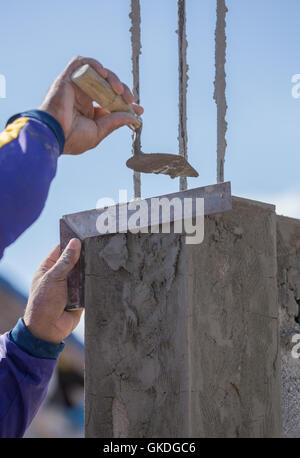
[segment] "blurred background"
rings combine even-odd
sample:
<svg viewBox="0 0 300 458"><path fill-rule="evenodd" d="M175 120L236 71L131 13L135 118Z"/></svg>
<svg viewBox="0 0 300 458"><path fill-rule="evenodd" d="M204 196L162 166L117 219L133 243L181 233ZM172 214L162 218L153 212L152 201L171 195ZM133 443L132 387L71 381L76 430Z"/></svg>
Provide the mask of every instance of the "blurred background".
<svg viewBox="0 0 300 458"><path fill-rule="evenodd" d="M300 218L299 148L300 144L300 100L292 96L292 76L300 73L299 44L299 24L300 4L298 0L227 0L227 77L228 125L225 179L232 181L232 194L276 204L278 213ZM3 129L7 119L14 113L39 106L49 86L74 55L92 56L117 73L122 80L131 86L131 65L129 0L73 0L42 2L35 0L16 0L1 6L0 50L0 73L6 79L6 98L0 98L0 125ZM10 329L23 312L32 276L40 263L59 240L59 220L62 215L94 208L100 198L109 197L117 201L119 189L126 189L130 200L133 194L132 173L124 164L131 153L131 132L125 127L108 137L95 149L79 157L59 157L57 175L52 184L47 202L41 217L7 250L0 264L0 333ZM141 0L142 28L141 85L141 103L145 108L142 144L144 152L177 152L178 108L177 0ZM200 173L199 178L189 180L189 188L216 183L216 108L213 100L215 5L213 0L187 0L187 22L189 77L188 100L188 145L190 162ZM83 419L83 378L84 356L83 318L79 327L68 340L46 400L28 433L32 437L82 437ZM180 183L165 176L143 175L142 180L142 196L146 197L177 191Z"/></svg>

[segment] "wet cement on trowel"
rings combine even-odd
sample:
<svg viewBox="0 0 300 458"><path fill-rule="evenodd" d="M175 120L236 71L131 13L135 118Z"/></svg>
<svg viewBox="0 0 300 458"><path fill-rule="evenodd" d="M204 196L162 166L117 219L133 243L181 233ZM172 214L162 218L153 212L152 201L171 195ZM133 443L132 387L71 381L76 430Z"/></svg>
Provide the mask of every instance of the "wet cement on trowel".
<svg viewBox="0 0 300 458"><path fill-rule="evenodd" d="M131 0L131 11L129 15L131 22L130 35L131 33L132 61L133 89L133 93L136 104L140 104L140 94L139 71L139 57L141 53L141 30L140 26L141 22L140 1L138 0ZM138 129L133 135L133 142L132 147L133 155L141 154L141 129ZM134 189L134 198L141 198L141 177L140 172L134 171L133 179Z"/></svg>
<svg viewBox="0 0 300 458"><path fill-rule="evenodd" d="M131 168L133 168L144 173L149 173L164 174L168 175L172 178L181 177L198 177L198 172L187 162L183 156L179 155L165 153L161 154L159 153L143 154L145 153L131 157L126 163L126 165Z"/></svg>
<svg viewBox="0 0 300 458"><path fill-rule="evenodd" d="M186 36L186 11L185 0L178 0L178 30L176 31L178 35L178 61L179 83L179 105L178 103L179 113L178 138L179 144L179 154L183 156L187 159L188 158L187 149L187 94L188 78L187 51L188 42ZM180 183L179 190L183 191L187 189L187 177L180 177Z"/></svg>
<svg viewBox="0 0 300 458"><path fill-rule="evenodd" d="M228 10L226 6L225 0L217 0L217 20L215 34L215 78L214 87L215 85L214 97L217 107L217 182L224 182L224 168L225 154L227 145L226 140L227 125L226 118L227 107L226 98L226 75L225 71L226 55L226 14Z"/></svg>

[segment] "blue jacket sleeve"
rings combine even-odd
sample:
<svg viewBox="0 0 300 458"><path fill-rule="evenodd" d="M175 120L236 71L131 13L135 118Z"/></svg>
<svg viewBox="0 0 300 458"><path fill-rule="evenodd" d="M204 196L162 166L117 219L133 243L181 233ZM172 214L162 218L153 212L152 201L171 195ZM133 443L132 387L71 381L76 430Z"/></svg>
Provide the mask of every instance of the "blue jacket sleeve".
<svg viewBox="0 0 300 458"><path fill-rule="evenodd" d="M56 173L57 159L64 146L64 136L61 126L52 116L45 112L37 110L33 110L28 112L20 113L9 120L6 128L0 135L0 260L3 255L4 249L16 240L37 218L41 212L48 194L50 184ZM56 364L58 353L63 349L63 343L58 345L43 341L32 335L20 319L15 328L9 333L0 336L0 437L22 437L45 397L50 379Z"/></svg>
<svg viewBox="0 0 300 458"><path fill-rule="evenodd" d="M28 353L12 340L10 335L7 333L0 337L0 438L15 438L22 437L25 431L33 419L46 395L49 383L58 359L41 358ZM30 344L32 347L35 337L31 335L26 344L26 338L21 341L21 345L25 347L30 339L32 340ZM61 348L52 355L57 355L57 353L62 350L64 344L61 344ZM26 327L19 322L16 327ZM54 345L50 343L45 342L43 344Z"/></svg>
<svg viewBox="0 0 300 458"><path fill-rule="evenodd" d="M12 243L38 218L45 204L51 182L56 173L57 159L64 146L64 135L60 124L47 112L33 110L16 115L10 119L6 128L0 135L0 260L3 255L4 249Z"/></svg>

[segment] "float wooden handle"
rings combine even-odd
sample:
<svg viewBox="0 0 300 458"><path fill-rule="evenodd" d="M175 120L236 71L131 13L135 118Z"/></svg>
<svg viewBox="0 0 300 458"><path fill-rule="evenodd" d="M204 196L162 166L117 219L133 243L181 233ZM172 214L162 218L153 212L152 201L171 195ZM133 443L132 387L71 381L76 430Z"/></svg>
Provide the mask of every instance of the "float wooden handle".
<svg viewBox="0 0 300 458"><path fill-rule="evenodd" d="M85 64L74 72L71 77L72 81L84 92L95 101L103 108L111 112L127 112L133 114L136 118L135 128L141 127L142 123L140 119L136 117L135 113L131 106L126 103L122 97L114 92L108 81L103 78L89 65Z"/></svg>

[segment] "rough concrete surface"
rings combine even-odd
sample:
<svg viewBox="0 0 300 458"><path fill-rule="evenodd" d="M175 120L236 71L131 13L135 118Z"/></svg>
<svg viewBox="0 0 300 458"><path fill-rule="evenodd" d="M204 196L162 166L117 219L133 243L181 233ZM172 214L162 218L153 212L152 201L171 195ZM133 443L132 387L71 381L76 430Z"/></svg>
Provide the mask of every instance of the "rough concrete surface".
<svg viewBox="0 0 300 458"><path fill-rule="evenodd" d="M86 432L88 437L148 437L164 435L188 435L187 385L188 361L186 340L184 282L185 277L177 272L185 258L179 258L182 242L181 235L171 234L167 237L157 234L149 235L119 235L94 238L87 241L86 290L86 417ZM107 247L115 242L120 248L120 239L124 243L122 251L129 251L126 266L116 271L111 269L107 263ZM118 415L118 411L122 411L122 415Z"/></svg>
<svg viewBox="0 0 300 458"><path fill-rule="evenodd" d="M234 197L232 212L206 217L204 242L199 245L186 245L183 234L121 234L90 238L85 242L86 258L86 299L86 325L85 336L86 358L86 378L85 385L86 407L85 420L87 437L173 437L277 437L281 434L280 362L278 322L276 244L276 216L273 206Z"/></svg>
<svg viewBox="0 0 300 458"><path fill-rule="evenodd" d="M296 344L292 342L293 335L300 333L299 317L300 291L300 221L285 217L277 216L277 244L278 266L278 289L280 321L281 360L282 380L283 429L285 437L300 437L300 359L293 358L291 353L292 347Z"/></svg>
<svg viewBox="0 0 300 458"><path fill-rule="evenodd" d="M205 229L205 241L195 249L191 250L188 264L189 270L187 277L189 285L187 289L190 295L188 302L191 317L189 334L193 340L190 346L191 362L191 401L190 405L191 417L191 435L198 437L275 437L281 435L280 372L278 341L278 315L276 281L276 252L275 239L276 235L274 207L235 198L232 211L215 217L209 217Z"/></svg>

